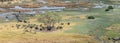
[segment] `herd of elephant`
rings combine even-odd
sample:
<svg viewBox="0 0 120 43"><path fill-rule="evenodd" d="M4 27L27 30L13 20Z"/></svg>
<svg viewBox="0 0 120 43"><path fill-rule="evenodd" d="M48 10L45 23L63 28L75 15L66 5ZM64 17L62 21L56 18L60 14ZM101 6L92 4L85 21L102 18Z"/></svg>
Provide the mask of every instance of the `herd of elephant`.
<svg viewBox="0 0 120 43"><path fill-rule="evenodd" d="M52 25L40 24L32 24L25 20L24 20L20 22L26 23L21 25L22 24L16 24L16 28L19 29L24 29L24 32L22 33L30 32L36 34L36 32L41 31L45 32L44 31L46 32L58 30L60 29L60 30L64 28L63 24L64 26L66 23L69 27L70 23L71 22L65 23L59 23L59 26Z"/></svg>

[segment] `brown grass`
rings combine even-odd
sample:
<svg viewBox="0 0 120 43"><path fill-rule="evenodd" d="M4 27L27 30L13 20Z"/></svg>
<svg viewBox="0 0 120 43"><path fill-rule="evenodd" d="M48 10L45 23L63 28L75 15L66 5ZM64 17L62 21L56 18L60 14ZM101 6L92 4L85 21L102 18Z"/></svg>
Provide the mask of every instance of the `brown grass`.
<svg viewBox="0 0 120 43"><path fill-rule="evenodd" d="M86 19L86 15L80 15L80 17L79 15L80 19Z"/></svg>
<svg viewBox="0 0 120 43"><path fill-rule="evenodd" d="M53 32L47 33L48 32L44 33L40 32L36 34L32 34L30 33L22 34L21 32L17 32L13 31L15 32L11 31L12 32L8 31L1 31L0 34L0 43L88 43L88 42L92 43L96 43L92 37L86 35L74 34L69 34L57 32L55 33ZM91 41L91 39L92 39L92 40Z"/></svg>
<svg viewBox="0 0 120 43"><path fill-rule="evenodd" d="M23 23L9 22L11 23L1 23L0 26L0 43L97 43L93 38L92 36L91 36L80 34L64 33L64 29L65 30L69 29L69 25L68 27L65 23L64 28L62 31L48 32L37 32L37 34L28 33L24 34L21 33L23 33L23 29L16 29L16 27L11 28L13 27L10 26L15 26L17 24L25 24ZM30 19L32 20L28 20L32 22L30 23L37 24L37 25L41 23L36 22L35 23L36 19ZM77 24L72 22L70 26L76 25ZM58 25L60 24L56 24L56 26Z"/></svg>

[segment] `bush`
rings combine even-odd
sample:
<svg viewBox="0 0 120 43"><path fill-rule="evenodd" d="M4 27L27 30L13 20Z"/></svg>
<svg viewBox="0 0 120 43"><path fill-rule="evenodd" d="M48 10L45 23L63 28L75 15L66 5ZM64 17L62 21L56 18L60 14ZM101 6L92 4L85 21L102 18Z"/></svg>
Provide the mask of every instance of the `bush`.
<svg viewBox="0 0 120 43"><path fill-rule="evenodd" d="M95 17L93 16L88 16L88 19L95 19Z"/></svg>
<svg viewBox="0 0 120 43"><path fill-rule="evenodd" d="M111 10L109 9L105 9L106 12Z"/></svg>
<svg viewBox="0 0 120 43"><path fill-rule="evenodd" d="M111 6L108 6L108 9L115 9Z"/></svg>

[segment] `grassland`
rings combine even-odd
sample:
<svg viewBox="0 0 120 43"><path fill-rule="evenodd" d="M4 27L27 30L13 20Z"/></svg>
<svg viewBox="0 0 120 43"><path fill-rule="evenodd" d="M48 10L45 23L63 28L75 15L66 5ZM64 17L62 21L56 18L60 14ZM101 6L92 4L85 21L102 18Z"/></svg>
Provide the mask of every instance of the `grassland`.
<svg viewBox="0 0 120 43"><path fill-rule="evenodd" d="M49 32L37 32L37 34L33 34L28 32L29 33L23 34L21 33L23 33L23 29L18 29L15 27L12 28L11 26L13 26L18 23L14 22L11 22L9 23L2 23L0 26L0 43L89 43L87 42L92 43L97 43L97 40L96 42L92 36L91 36L80 34L65 33L64 34L64 29L59 31Z"/></svg>
<svg viewBox="0 0 120 43"><path fill-rule="evenodd" d="M37 34L25 33L27 34L22 34L23 30L21 29L11 28L11 26L17 24L16 22L2 23L1 22L0 29L0 43L99 43L94 39L94 35L95 36L99 37L105 35L103 34L109 33L110 37L119 37L120 35L119 35L120 33L119 32L115 32L113 34L110 32L114 32L112 31L109 31L105 29L113 25L114 24L120 24L120 12L119 14L120 9L116 9L110 12L104 12L104 9L95 9L93 10L88 12L74 11L70 11L56 12L56 14L60 15L62 17L62 21L61 22L65 23L70 22L71 24L71 26L64 26L66 27L62 30L51 32L37 32ZM34 18L39 18L40 16L41 15L36 15L38 16L32 17L33 18L28 20L32 22L30 23L34 23L38 24L40 23L36 21L38 20ZM94 19L87 19L88 16L93 16L96 18Z"/></svg>

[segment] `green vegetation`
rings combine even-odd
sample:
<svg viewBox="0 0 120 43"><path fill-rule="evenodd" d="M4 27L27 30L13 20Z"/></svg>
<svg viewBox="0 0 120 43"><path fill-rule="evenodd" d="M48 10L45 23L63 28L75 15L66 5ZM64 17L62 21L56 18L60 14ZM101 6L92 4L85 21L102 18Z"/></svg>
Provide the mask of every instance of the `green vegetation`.
<svg viewBox="0 0 120 43"><path fill-rule="evenodd" d="M46 14L42 14L38 20L43 23L48 24L52 24L59 23L61 19L59 15L53 12L54 13L47 12Z"/></svg>
<svg viewBox="0 0 120 43"><path fill-rule="evenodd" d="M111 38L119 37L120 36L120 32L116 31L107 31L106 34L108 37L113 37Z"/></svg>
<svg viewBox="0 0 120 43"><path fill-rule="evenodd" d="M110 11L106 11L106 8L99 9L95 9L95 8L88 11L84 11L80 10L75 11L71 10L72 8L67 9L63 9L66 11L56 12L47 12L43 14L29 15L25 14L21 14L19 18L22 20L25 20L29 22L30 23L23 23L26 21L22 22L14 22L18 20L14 19L10 20L12 21L6 21L1 18L0 21L1 25L0 26L0 42L2 42L6 43L10 41L11 43L15 41L15 43L39 43L41 41L41 43L42 43L42 41L48 43L71 43L69 42L74 43L96 43L97 38L101 43L101 40L103 40L107 42L109 39L107 38L113 38L120 37L120 16L119 18L120 14L120 9L116 9L115 7L115 9L111 6L109 6L108 9L113 9ZM15 28L17 27L16 24L22 25L21 26L21 27L27 24L33 24L37 25L30 28L32 29L28 28L27 29L32 32L29 32L25 34L20 34L23 32L23 28L17 29ZM101 3L101 1L104 3L111 3L110 0L61 0L64 1L70 1L74 3L77 2L83 2L81 1L93 2L97 3L97 2ZM13 5L17 5L19 4L21 5L27 3L35 3L30 1L29 2L27 1L23 1L23 3L17 3ZM35 31L39 33L35 34L29 34ZM57 30L59 26L60 29L60 27L63 29ZM54 29L51 31L46 31L46 29L49 30ZM70 25L67 24L69 23ZM17 37L17 41L16 39ZM113 39L112 41L114 41ZM42 27L39 27L40 26ZM34 30L35 29L37 30ZM59 40L56 40L57 39Z"/></svg>
<svg viewBox="0 0 120 43"><path fill-rule="evenodd" d="M120 20L119 16L120 16L118 12L119 12L119 9L116 10L116 9L112 12L104 12L104 9L95 9L90 12L81 12L77 11L79 12L73 11L69 11L61 12L57 12L57 14L60 14L62 16L71 16L75 17L81 15L93 16L96 18L92 20L87 19L83 20L79 18L71 18L63 20L64 21L69 22L70 20L71 24L73 22L78 23L74 26L72 26L72 29L67 30L64 32L71 33L78 33L82 34L80 33L89 34L95 36L101 36L108 32L108 33L112 32L111 30L110 32L106 30L106 28L112 25L113 24L114 24L118 23L119 25L120 21L119 18ZM112 36L111 37L112 33L110 34L111 38ZM120 36L119 35L117 32L118 35L116 36ZM113 35L114 33L117 34L113 31L114 32Z"/></svg>

